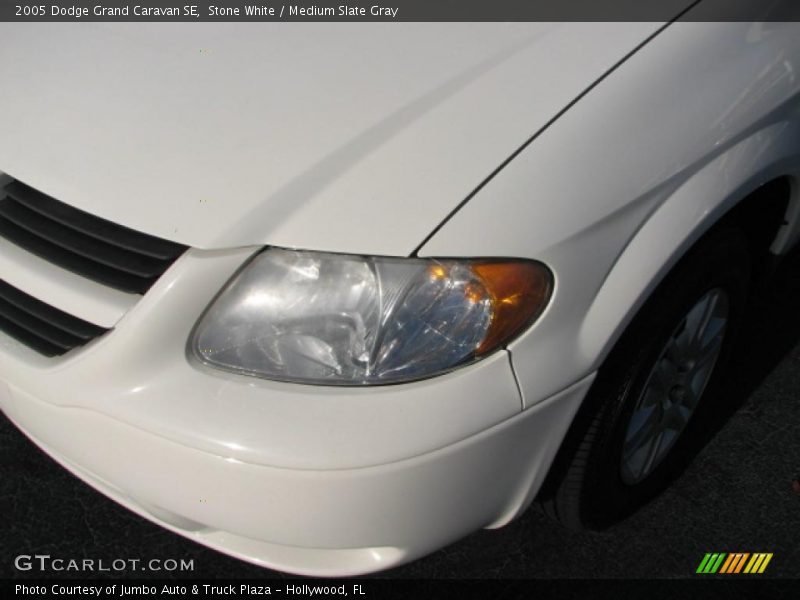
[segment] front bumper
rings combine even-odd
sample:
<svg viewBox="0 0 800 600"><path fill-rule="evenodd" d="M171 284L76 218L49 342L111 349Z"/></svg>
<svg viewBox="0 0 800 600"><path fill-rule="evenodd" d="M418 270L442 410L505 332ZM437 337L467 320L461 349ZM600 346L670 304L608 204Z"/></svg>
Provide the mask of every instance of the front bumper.
<svg viewBox="0 0 800 600"><path fill-rule="evenodd" d="M188 448L89 410L55 407L7 387L1 406L14 423L54 459L93 487L145 518L207 546L259 565L299 574L321 576L346 576L389 568L433 551L481 527L503 524L522 510L539 486L575 409L590 382L585 380L561 394L486 431L455 444L427 454L394 463L359 469L321 471L282 469L246 463Z"/></svg>
<svg viewBox="0 0 800 600"><path fill-rule="evenodd" d="M325 388L269 382L209 370L189 360L184 349L192 327L214 294L252 249L226 252L189 251L109 333L63 359L46 360L0 334L0 407L23 432L78 477L137 513L193 540L257 564L300 574L327 576L357 574L387 568L423 555L480 528L502 525L522 510L536 492L593 376L524 411L507 353L501 352L466 368L422 382L368 389Z"/></svg>

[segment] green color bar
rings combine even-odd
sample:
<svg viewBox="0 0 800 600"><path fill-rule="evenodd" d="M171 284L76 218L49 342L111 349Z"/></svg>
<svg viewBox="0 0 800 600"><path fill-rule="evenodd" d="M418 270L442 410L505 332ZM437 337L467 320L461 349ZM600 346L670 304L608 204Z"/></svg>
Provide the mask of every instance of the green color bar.
<svg viewBox="0 0 800 600"><path fill-rule="evenodd" d="M726 556L726 553L721 553L716 561L709 571L711 573L716 573L723 561Z"/></svg>
<svg viewBox="0 0 800 600"><path fill-rule="evenodd" d="M703 559L698 567L696 571L696 573L703 573L706 565L711 557L711 553L706 553Z"/></svg>
<svg viewBox="0 0 800 600"><path fill-rule="evenodd" d="M709 561L703 571L703 573L710 573L713 566L717 559L719 555L718 553L713 553L710 558Z"/></svg>
<svg viewBox="0 0 800 600"><path fill-rule="evenodd" d="M718 553L713 553L710 559L703 572L705 573L709 573L713 572L711 570L719 555Z"/></svg>

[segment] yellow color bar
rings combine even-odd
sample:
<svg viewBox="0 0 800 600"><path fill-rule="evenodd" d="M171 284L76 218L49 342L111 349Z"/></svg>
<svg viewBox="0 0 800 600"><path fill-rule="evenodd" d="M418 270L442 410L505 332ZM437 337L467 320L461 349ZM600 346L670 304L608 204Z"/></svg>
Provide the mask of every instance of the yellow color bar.
<svg viewBox="0 0 800 600"><path fill-rule="evenodd" d="M767 566L773 555L772 553L755 553L749 563L744 572L754 574L759 573L763 573Z"/></svg>
<svg viewBox="0 0 800 600"><path fill-rule="evenodd" d="M758 573L763 573L771 560L773 556L773 553L769 553L767 554L766 554L764 559L759 569Z"/></svg>
<svg viewBox="0 0 800 600"><path fill-rule="evenodd" d="M751 559L745 568L744 573L755 573L763 558L765 554L756 553L753 554Z"/></svg>

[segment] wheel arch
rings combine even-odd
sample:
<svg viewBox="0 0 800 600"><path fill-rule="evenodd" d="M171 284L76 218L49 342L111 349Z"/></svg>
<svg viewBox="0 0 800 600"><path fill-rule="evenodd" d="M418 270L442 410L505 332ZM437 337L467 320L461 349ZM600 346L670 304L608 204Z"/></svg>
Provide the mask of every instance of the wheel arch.
<svg viewBox="0 0 800 600"><path fill-rule="evenodd" d="M715 228L733 224L744 230L751 250L762 258L754 270L755 274L768 272L772 257L785 252L800 238L800 150L782 136L775 132L773 152L762 154L759 161L747 161L756 138L751 137L708 163L688 178L653 211L634 234L613 265L585 316L578 335L578 353L594 361L587 373L596 373L650 297L679 261L699 242ZM542 486L532 486L516 510L492 526L499 526L522 514L536 497L552 487L551 472L559 463L564 448L559 448ZM583 409L582 403L578 406L568 431L575 425L574 419ZM562 440L562 447L570 437L568 432Z"/></svg>
<svg viewBox="0 0 800 600"><path fill-rule="evenodd" d="M768 272L773 257L786 252L800 237L800 151L778 123L754 134L711 161L692 175L660 204L640 227L616 260L587 311L579 332L578 344L582 355L593 357L591 371L599 368L635 316L668 273L689 250L714 227L732 223L743 229L756 262L758 275ZM771 152L762 152L766 146Z"/></svg>

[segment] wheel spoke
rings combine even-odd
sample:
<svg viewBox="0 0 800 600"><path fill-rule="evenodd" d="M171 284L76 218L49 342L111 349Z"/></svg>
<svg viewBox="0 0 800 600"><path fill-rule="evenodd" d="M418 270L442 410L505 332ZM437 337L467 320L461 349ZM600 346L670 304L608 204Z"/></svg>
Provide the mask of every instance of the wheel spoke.
<svg viewBox="0 0 800 600"><path fill-rule="evenodd" d="M708 323L701 339L700 348L701 355L717 350L724 336L725 324L725 320L714 315Z"/></svg>
<svg viewBox="0 0 800 600"><path fill-rule="evenodd" d="M678 364L688 353L689 349L691 334L688 327L687 319L684 319L680 324L667 347L666 354L674 364Z"/></svg>
<svg viewBox="0 0 800 600"><path fill-rule="evenodd" d="M701 395L709 379L717 357L715 354L714 356L704 357L703 361L695 365L687 380L687 388L693 396L697 396Z"/></svg>
<svg viewBox="0 0 800 600"><path fill-rule="evenodd" d="M699 355L696 359L696 364L702 364L706 362L713 362L716 358L721 348L724 337L724 323L719 325L715 326L715 332L704 341Z"/></svg>
<svg viewBox="0 0 800 600"><path fill-rule="evenodd" d="M683 407L690 410L690 414L696 408L703 390L703 387L695 389L691 383L686 386L684 396L681 401L676 405L679 407Z"/></svg>
<svg viewBox="0 0 800 600"><path fill-rule="evenodd" d="M664 356L658 362L652 372L650 378L648 385L648 389L653 388L661 394L666 395L675 379L676 369L673 363Z"/></svg>
<svg viewBox="0 0 800 600"><path fill-rule="evenodd" d="M631 426L626 437L624 452L627 455L632 455L638 451L654 437L658 434L660 425L662 418L662 411L659 404L651 408L647 414L644 409L637 411L632 417ZM638 420L638 427L632 428Z"/></svg>
<svg viewBox="0 0 800 600"><path fill-rule="evenodd" d="M652 440L647 451L646 460L644 460L638 475L640 479L642 478L651 471L658 455L664 435L664 430L659 430L657 434L653 436Z"/></svg>
<svg viewBox="0 0 800 600"><path fill-rule="evenodd" d="M699 356L702 350L704 337L707 329L713 317L719 298L718 293L710 293L690 312L690 317L686 320L692 323L692 327L690 331L690 339L687 351L687 358L695 358ZM696 313L692 318L692 313Z"/></svg>
<svg viewBox="0 0 800 600"><path fill-rule="evenodd" d="M663 401L666 396L666 392L663 390L661 385L656 385L650 384L646 389L639 404L635 410L638 412L642 412L642 410L662 404Z"/></svg>
<svg viewBox="0 0 800 600"><path fill-rule="evenodd" d="M681 406L676 404L672 406L664 412L663 423L663 427L678 432L682 431L686 424L689 414L684 414Z"/></svg>

